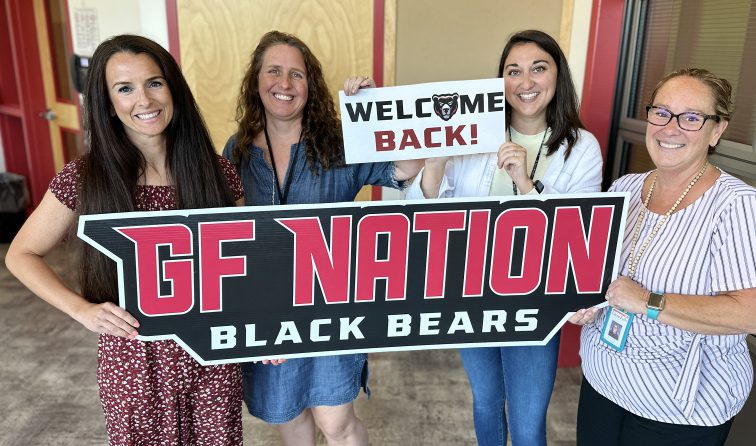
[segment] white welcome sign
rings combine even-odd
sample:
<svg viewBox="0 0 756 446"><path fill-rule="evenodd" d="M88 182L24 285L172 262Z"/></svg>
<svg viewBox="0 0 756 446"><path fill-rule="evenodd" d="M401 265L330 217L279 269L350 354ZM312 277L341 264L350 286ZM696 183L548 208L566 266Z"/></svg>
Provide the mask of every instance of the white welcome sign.
<svg viewBox="0 0 756 446"><path fill-rule="evenodd" d="M504 141L505 133L505 102L502 78L480 80L441 82L393 87L363 89L353 96L346 96L342 90L339 94L341 116L346 160L347 164L427 158L489 152L495 152Z"/></svg>

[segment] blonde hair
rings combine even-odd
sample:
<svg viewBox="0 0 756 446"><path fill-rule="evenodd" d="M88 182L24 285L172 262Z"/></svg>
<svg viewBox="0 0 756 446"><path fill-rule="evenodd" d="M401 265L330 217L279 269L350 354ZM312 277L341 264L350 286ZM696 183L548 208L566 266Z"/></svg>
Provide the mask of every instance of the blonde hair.
<svg viewBox="0 0 756 446"><path fill-rule="evenodd" d="M656 96L661 87L668 81L676 77L685 76L693 78L698 80L705 84L711 90L714 100L715 114L719 116L724 120L729 121L733 112L732 91L732 86L729 81L716 75L708 70L699 68L685 68L669 73L657 84L652 93L649 105L653 105Z"/></svg>

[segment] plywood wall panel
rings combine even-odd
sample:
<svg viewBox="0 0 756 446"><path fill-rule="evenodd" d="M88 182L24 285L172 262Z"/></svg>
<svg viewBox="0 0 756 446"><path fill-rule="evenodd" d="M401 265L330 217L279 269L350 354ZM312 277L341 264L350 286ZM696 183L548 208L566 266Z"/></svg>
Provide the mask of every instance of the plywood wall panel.
<svg viewBox="0 0 756 446"><path fill-rule="evenodd" d="M336 102L338 89L342 86L345 77L356 74L372 74L372 12L373 2L365 0L339 0L325 1L303 0L178 0L178 16L182 69L205 117L216 148L220 150L227 139L235 130L234 114L242 76L248 65L251 53L262 35L272 29L293 33L306 42L321 62L326 79Z"/></svg>

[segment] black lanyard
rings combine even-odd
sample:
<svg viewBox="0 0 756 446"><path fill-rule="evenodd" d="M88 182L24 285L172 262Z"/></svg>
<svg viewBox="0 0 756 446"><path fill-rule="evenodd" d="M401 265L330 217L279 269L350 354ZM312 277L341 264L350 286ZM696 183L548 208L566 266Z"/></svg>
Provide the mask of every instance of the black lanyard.
<svg viewBox="0 0 756 446"><path fill-rule="evenodd" d="M542 147L543 147L546 137L548 133L548 127L544 132L543 138L538 148L538 152L533 166L530 175L530 179L533 180L535 175L536 170L541 156ZM517 186L513 180L513 191L514 195L518 195ZM511 125L509 128L510 141L511 139Z"/></svg>
<svg viewBox="0 0 756 446"><path fill-rule="evenodd" d="M294 169L297 159L297 154L296 152L289 154L293 158L290 163L286 180L283 191L281 189L279 185L279 179L276 168L274 157L272 151L272 147L267 129L267 123L264 127L264 134L268 148L274 177L274 186L279 200L279 204L287 204L288 196L293 176L295 172ZM298 149L301 143L303 132L303 128L302 128L296 148Z"/></svg>

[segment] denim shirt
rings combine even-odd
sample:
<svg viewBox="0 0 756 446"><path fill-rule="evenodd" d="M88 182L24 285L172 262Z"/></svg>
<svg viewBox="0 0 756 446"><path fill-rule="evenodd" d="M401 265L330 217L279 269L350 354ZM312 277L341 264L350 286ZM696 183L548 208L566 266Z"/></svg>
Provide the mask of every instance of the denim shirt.
<svg viewBox="0 0 756 446"><path fill-rule="evenodd" d="M403 182L397 182L394 178L395 165L389 162L357 164L334 167L324 171L318 164L317 170L318 174L314 175L307 161L304 143L300 143L291 145L291 155L283 183L286 184L288 177L292 176L286 204L306 204L344 202L353 201L362 187L366 185L384 186L398 189L403 187ZM271 166L265 161L262 148L252 145L248 162L241 166L240 175L245 194L245 206L280 204L276 191L274 174ZM227 142L223 151L223 156L231 161L233 148L236 143L235 134Z"/></svg>

